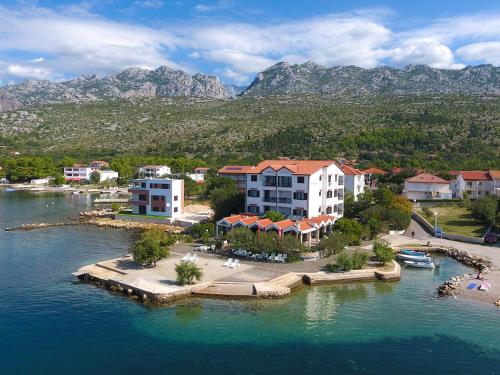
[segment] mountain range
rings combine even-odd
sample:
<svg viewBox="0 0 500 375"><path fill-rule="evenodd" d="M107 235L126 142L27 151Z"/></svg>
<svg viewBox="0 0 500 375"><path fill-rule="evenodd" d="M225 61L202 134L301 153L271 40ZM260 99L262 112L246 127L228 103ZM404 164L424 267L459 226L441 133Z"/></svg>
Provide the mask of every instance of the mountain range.
<svg viewBox="0 0 500 375"><path fill-rule="evenodd" d="M183 71L162 66L155 70L136 68L129 68L120 73L100 78L95 75L86 75L64 82L57 82L45 80L30 80L17 84L8 85L0 88L0 111L6 111L52 103L82 103L110 99L124 99L136 97L199 97L219 99L229 99L238 96L260 96L298 94L318 94L338 96L381 95L414 95L440 93L472 95L500 95L500 68L489 65L472 66L457 70L432 68L426 65L409 65L401 69L389 67L378 67L371 69L365 69L355 66L341 66L328 68L310 61L303 64L278 63L259 73L248 87L241 87L223 84L218 77L199 74L191 75Z"/></svg>

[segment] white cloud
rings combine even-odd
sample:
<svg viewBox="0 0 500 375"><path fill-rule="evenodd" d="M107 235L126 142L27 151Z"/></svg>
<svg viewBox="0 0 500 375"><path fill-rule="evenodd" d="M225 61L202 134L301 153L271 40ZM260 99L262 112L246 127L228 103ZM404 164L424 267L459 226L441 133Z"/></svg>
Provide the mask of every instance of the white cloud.
<svg viewBox="0 0 500 375"><path fill-rule="evenodd" d="M456 51L457 56L461 57L465 61L470 62L485 61L485 62L496 66L500 65L500 42L485 42L481 43L476 43L467 45L460 48Z"/></svg>
<svg viewBox="0 0 500 375"><path fill-rule="evenodd" d="M35 63L39 63L44 61L46 60L42 57L37 57L39 58L35 58L31 60L30 61L30 62Z"/></svg>
<svg viewBox="0 0 500 375"><path fill-rule="evenodd" d="M163 1L159 0L135 0L133 3L133 5L138 7L155 9L159 8L163 6Z"/></svg>
<svg viewBox="0 0 500 375"><path fill-rule="evenodd" d="M222 71L222 75L227 78L228 78L232 81L236 82L240 84L244 84L248 82L249 80L249 76L237 72L227 67Z"/></svg>
<svg viewBox="0 0 500 375"><path fill-rule="evenodd" d="M20 65L18 64L10 64L5 67L5 72L13 76L24 78L49 79L53 78L52 72L46 69Z"/></svg>
<svg viewBox="0 0 500 375"><path fill-rule="evenodd" d="M450 68L455 69L462 68L463 65L455 63L454 55L449 47L432 38L419 38L415 39L404 40L401 44L391 50L390 55L391 60L400 65L413 64L426 64L436 68Z"/></svg>
<svg viewBox="0 0 500 375"><path fill-rule="evenodd" d="M227 9L231 7L233 5L233 1L229 0L219 0L219 1L212 4L197 4L194 8L195 12L205 13L214 11Z"/></svg>

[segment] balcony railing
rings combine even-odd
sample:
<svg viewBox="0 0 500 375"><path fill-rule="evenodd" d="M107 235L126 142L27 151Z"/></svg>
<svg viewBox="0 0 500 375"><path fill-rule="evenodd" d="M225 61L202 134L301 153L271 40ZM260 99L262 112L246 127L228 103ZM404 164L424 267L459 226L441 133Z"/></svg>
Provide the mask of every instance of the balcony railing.
<svg viewBox="0 0 500 375"><path fill-rule="evenodd" d="M277 198L275 197L264 197L264 202L268 202L275 203L277 200Z"/></svg>
<svg viewBox="0 0 500 375"><path fill-rule="evenodd" d="M279 199L278 197L278 202L281 203L291 204L292 203L292 199L290 198L284 198L280 197Z"/></svg>

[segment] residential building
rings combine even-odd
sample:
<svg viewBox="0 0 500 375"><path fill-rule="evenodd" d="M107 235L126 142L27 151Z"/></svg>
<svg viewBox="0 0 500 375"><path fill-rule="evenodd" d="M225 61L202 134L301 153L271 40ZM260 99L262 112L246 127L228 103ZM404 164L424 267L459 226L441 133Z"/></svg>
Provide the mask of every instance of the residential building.
<svg viewBox="0 0 500 375"><path fill-rule="evenodd" d="M247 176L247 172L251 171L252 166L225 166L218 171L218 175L222 177L227 177L233 179L238 189L245 191L246 189Z"/></svg>
<svg viewBox="0 0 500 375"><path fill-rule="evenodd" d="M470 199L476 199L495 194L498 196L500 195L500 171L496 170L491 170L487 171L461 171L458 175L456 183L457 185L457 197L463 198L465 192Z"/></svg>
<svg viewBox="0 0 500 375"><path fill-rule="evenodd" d="M204 175L211 169L207 167L197 167L195 168L194 168L193 172L196 173L204 174Z"/></svg>
<svg viewBox="0 0 500 375"><path fill-rule="evenodd" d="M111 170L107 170L100 170L98 171L100 175L100 182L106 181L110 181L118 178L119 177L118 172Z"/></svg>
<svg viewBox="0 0 500 375"><path fill-rule="evenodd" d="M156 216L170 218L177 218L183 214L184 204L184 180L180 179L170 179L149 178L145 179L137 179L133 180L132 185L128 190L132 195L130 202L133 214Z"/></svg>
<svg viewBox="0 0 500 375"><path fill-rule="evenodd" d="M52 178L54 177L46 177L48 178L44 178L34 179L30 180L30 184L33 185L45 185L49 184L50 180L54 179Z"/></svg>
<svg viewBox="0 0 500 375"><path fill-rule="evenodd" d="M338 218L343 216L344 174L340 168L333 160L299 160L281 159L279 160L266 160L255 166L225 167L219 171L220 175L229 171L237 172L238 176L236 180L239 188L245 191L246 201L246 212L255 215L262 215L271 210L282 213L288 217L299 217L312 218L321 215L331 215Z"/></svg>
<svg viewBox="0 0 500 375"><path fill-rule="evenodd" d="M166 176L171 174L171 168L167 166L163 165L147 165L139 168L138 173L139 177L142 178L158 178Z"/></svg>
<svg viewBox="0 0 500 375"><path fill-rule="evenodd" d="M405 180L403 195L411 200L436 199L452 199L452 194L449 181L443 179L428 173L422 173L418 175Z"/></svg>
<svg viewBox="0 0 500 375"><path fill-rule="evenodd" d="M119 178L118 177L118 172L110 170L102 170L85 165L79 164L75 164L71 167L64 167L64 177L66 181L81 182L86 182L90 181L91 174L95 171L99 172L100 176L100 182Z"/></svg>
<svg viewBox="0 0 500 375"><path fill-rule="evenodd" d="M383 176L387 174L387 172L378 168L370 168L368 169L360 171L364 174L364 180L367 185L371 185L372 181L376 180L377 176Z"/></svg>
<svg viewBox="0 0 500 375"><path fill-rule="evenodd" d="M200 184L204 183L204 181L205 175L202 173L186 173L187 178L188 177L197 183Z"/></svg>
<svg viewBox="0 0 500 375"><path fill-rule="evenodd" d="M341 168L345 175L344 184L345 189L353 194L356 201L358 196L364 192L365 180L363 172L344 163Z"/></svg>
<svg viewBox="0 0 500 375"><path fill-rule="evenodd" d="M10 182L6 177L2 177L1 179L0 177L0 185L5 184L9 184Z"/></svg>
<svg viewBox="0 0 500 375"><path fill-rule="evenodd" d="M90 168L95 169L108 169L109 167L109 163L105 161L99 160L94 160L89 164Z"/></svg>
<svg viewBox="0 0 500 375"><path fill-rule="evenodd" d="M93 170L89 167L87 165L79 164L75 164L71 167L65 167L64 170L64 177L66 181L80 182L89 181L90 179L90 175Z"/></svg>

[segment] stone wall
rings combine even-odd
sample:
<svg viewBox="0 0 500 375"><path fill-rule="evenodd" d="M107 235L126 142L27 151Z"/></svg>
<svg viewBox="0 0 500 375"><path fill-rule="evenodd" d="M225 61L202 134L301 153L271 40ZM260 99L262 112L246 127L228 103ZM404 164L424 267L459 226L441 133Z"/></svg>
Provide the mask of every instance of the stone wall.
<svg viewBox="0 0 500 375"><path fill-rule="evenodd" d="M440 238L451 240L469 243L480 244L484 244L484 239L479 237L474 237L462 235L447 233L442 231L442 237ZM430 234L434 236L435 235L434 226L429 223L426 219L414 211L412 214L412 218L418 223Z"/></svg>

